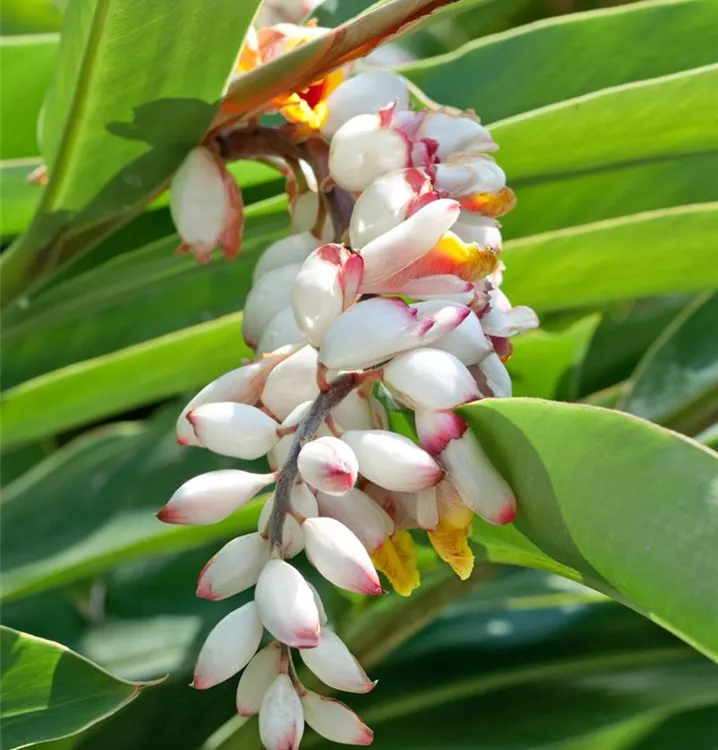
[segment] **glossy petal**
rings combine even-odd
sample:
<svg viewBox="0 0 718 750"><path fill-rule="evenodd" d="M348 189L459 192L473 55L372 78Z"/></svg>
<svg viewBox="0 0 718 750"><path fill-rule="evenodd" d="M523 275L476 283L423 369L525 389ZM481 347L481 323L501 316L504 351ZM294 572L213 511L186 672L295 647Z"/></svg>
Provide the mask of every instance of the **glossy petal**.
<svg viewBox="0 0 718 750"><path fill-rule="evenodd" d="M320 492L317 496L318 507L321 515L333 518L341 523L352 531L370 553L375 552L394 531L394 522L384 509L380 506L367 494L355 487L346 495L342 496L330 495Z"/></svg>
<svg viewBox="0 0 718 750"><path fill-rule="evenodd" d="M304 731L304 717L301 703L288 675L279 673L275 678L263 696L259 712L259 732L262 743L267 750L298 750Z"/></svg>
<svg viewBox="0 0 718 750"><path fill-rule="evenodd" d="M300 404L306 401L313 401L319 394L316 375L317 369L317 351L309 345L303 347L275 367L267 379L266 383L261 395L261 402L280 420L284 420Z"/></svg>
<svg viewBox="0 0 718 750"><path fill-rule="evenodd" d="M262 627L255 602L249 602L223 618L210 632L200 651L194 673L193 688L205 690L228 679L244 668L256 651L260 643L262 635Z"/></svg>
<svg viewBox="0 0 718 750"><path fill-rule="evenodd" d="M297 325L291 306L287 306L278 312L265 328L260 339L256 349L258 355L266 354L282 347L305 342L305 336Z"/></svg>
<svg viewBox="0 0 718 750"><path fill-rule="evenodd" d="M474 365L488 357L493 351L491 344L485 335L478 317L473 313L466 317L462 323L452 331L444 335L432 344L432 348L440 349L451 353L466 366ZM422 314L427 315L441 308L445 304L437 300L432 300L411 304L416 309Z"/></svg>
<svg viewBox="0 0 718 750"><path fill-rule="evenodd" d="M358 471L358 463L356 457L351 449L347 444L335 437L321 437L310 441L303 446L298 457L298 466L301 477L311 486L318 490L333 495L345 495L350 491L356 482Z"/></svg>
<svg viewBox="0 0 718 750"><path fill-rule="evenodd" d="M199 577L197 596L214 601L220 600L241 592L256 584L261 571L269 559L269 542L255 532L238 537L230 541L215 554L204 567Z"/></svg>
<svg viewBox="0 0 718 750"><path fill-rule="evenodd" d="M271 271L290 264L301 264L321 243L308 231L290 235L269 245L258 260L253 273L253 283Z"/></svg>
<svg viewBox="0 0 718 750"><path fill-rule="evenodd" d="M358 662L340 638L330 630L323 627L319 643L316 648L302 649L299 653L306 666L324 683L330 687L340 690L355 693L366 693L372 690L376 683L370 680Z"/></svg>
<svg viewBox="0 0 718 750"><path fill-rule="evenodd" d="M320 735L334 743L353 745L370 745L373 740L373 732L354 712L342 703L334 699L321 696L308 690L301 698L306 723Z"/></svg>
<svg viewBox="0 0 718 750"><path fill-rule="evenodd" d="M245 717L251 716L259 712L263 696L274 680L279 672L281 657L280 643L274 641L256 653L242 673L238 685L236 697L236 703L238 714Z"/></svg>
<svg viewBox="0 0 718 750"><path fill-rule="evenodd" d="M301 267L301 263L293 263L273 269L261 276L253 286L247 297L243 311L242 326L242 333L245 341L252 347L257 345L265 329L275 316L284 308L291 304L291 293L293 283Z"/></svg>
<svg viewBox="0 0 718 750"><path fill-rule="evenodd" d="M274 446L279 439L276 433L279 424L259 409L253 406L228 402L204 404L189 411L186 416L193 428L196 436L203 446L218 454L248 460L252 460L267 454Z"/></svg>

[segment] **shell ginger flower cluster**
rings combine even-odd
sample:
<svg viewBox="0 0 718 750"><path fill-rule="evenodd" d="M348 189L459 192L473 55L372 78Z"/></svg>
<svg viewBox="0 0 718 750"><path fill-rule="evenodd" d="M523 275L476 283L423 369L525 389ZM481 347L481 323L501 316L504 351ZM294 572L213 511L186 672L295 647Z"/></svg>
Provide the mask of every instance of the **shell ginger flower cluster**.
<svg viewBox="0 0 718 750"><path fill-rule="evenodd" d="M370 745L373 732L345 705L303 686L292 663L296 654L319 680L333 690L365 694L375 686L329 624L318 592L293 564L302 551L320 577L349 592L378 596L383 590L380 571L399 594L408 595L419 583L414 529L424 530L437 554L464 579L472 572L473 556L467 542L475 513L492 524L510 524L517 512L514 494L454 408L480 398L511 396L511 382L504 364L511 351L510 337L539 323L527 307L513 307L501 290L499 216L514 204L504 173L489 154L498 147L473 113L410 109L406 81L390 72L368 72L345 80L324 100L324 115L311 133L292 121L280 132L292 154L280 168L289 176L293 234L269 246L257 263L242 323L244 340L257 350L257 358L203 387L180 414L176 431L181 444L244 460L267 457L267 473L257 474L238 468L206 473L182 484L158 515L166 523L197 525L216 523L273 485L255 531L232 540L219 550L200 573L197 595L217 601L254 587L254 598L218 622L199 653L193 685L207 689L240 673L236 708L241 716L259 715L259 734L267 750L298 748L306 723L325 738L344 744ZM228 176L222 154L203 147L192 152L172 183L172 212L184 242L205 257L219 244L225 248L237 238L237 187ZM399 404L413 415L414 434L399 434L391 429L391 404Z"/></svg>

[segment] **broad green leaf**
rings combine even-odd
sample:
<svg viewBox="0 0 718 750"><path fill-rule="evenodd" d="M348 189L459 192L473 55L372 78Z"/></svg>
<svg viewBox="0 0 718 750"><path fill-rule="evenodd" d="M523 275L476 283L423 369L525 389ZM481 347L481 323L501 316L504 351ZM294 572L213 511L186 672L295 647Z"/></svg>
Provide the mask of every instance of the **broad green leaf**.
<svg viewBox="0 0 718 750"><path fill-rule="evenodd" d="M204 385L224 372L240 365L243 358L253 354L242 340L240 331L241 313L229 315L80 363L41 376L8 390L0 402L3 427L1 442L3 449L85 424Z"/></svg>
<svg viewBox="0 0 718 750"><path fill-rule="evenodd" d="M6 489L3 498L2 551L2 595L4 599L16 598L95 575L122 561L200 546L216 539L224 539L248 530L255 524L259 509L257 504L245 507L220 524L202 527L171 526L160 522L153 516L185 480L206 471L237 466L237 461L216 456L204 450L183 448L177 445L173 427L179 408L173 406L146 426L127 424L107 427L78 439L56 453ZM259 465L247 464L249 470L260 470Z"/></svg>
<svg viewBox="0 0 718 750"><path fill-rule="evenodd" d="M709 155L718 151L718 131L714 126L718 106L711 97L718 83L718 65L710 65L693 70L604 90L497 122L492 126L492 135L501 147L501 164L516 187L560 178L590 170L600 172L627 162L641 164L650 161L700 154ZM663 106L666 100L671 101L670 109Z"/></svg>
<svg viewBox="0 0 718 750"><path fill-rule="evenodd" d="M475 538L500 560L550 569L557 563L566 573L644 613L709 656L718 659L718 634L714 625L718 612L710 577L705 574L718 550L718 525L712 521L718 477L718 456L694 442L641 420L614 411L526 399L498 399L476 403L460 409L491 458L516 492L519 508L516 524L508 529L475 524Z"/></svg>
<svg viewBox="0 0 718 750"><path fill-rule="evenodd" d="M58 643L41 639L0 625L0 647L2 651L2 706L0 710L0 725L3 737L3 747L7 750L29 746L38 742L72 735L111 715L136 698L142 685L121 681L94 664Z"/></svg>
<svg viewBox="0 0 718 750"><path fill-rule="evenodd" d="M2 347L3 357L2 377L6 388L55 369L108 354L171 333L180 333L184 329L241 309L251 284L253 266L264 249L287 232L288 217L282 200L253 205L247 211L246 237L241 256L230 263L219 257L207 265L198 264L192 256L177 256L174 251L180 242L175 234L131 252L122 253L97 267L50 288L5 313ZM237 358L247 353L237 341ZM124 386L131 391L135 388L127 381ZM163 367L173 367L169 361Z"/></svg>
<svg viewBox="0 0 718 750"><path fill-rule="evenodd" d="M0 208L0 232L3 239L12 237L23 232L31 220L33 215L43 196L43 188L38 185L29 184L26 179L41 163L39 159L20 159L0 163L0 188L3 198Z"/></svg>
<svg viewBox="0 0 718 750"><path fill-rule="evenodd" d="M648 420L698 429L712 422L718 409L718 297L717 293L694 300L672 323L656 341L639 364L633 377L633 384L620 403L620 408Z"/></svg>
<svg viewBox="0 0 718 750"><path fill-rule="evenodd" d="M514 352L507 366L511 375L514 395L547 398L563 397L568 399L576 391L581 365L593 335L600 321L600 315L592 315L581 319L564 329L556 332L539 330L520 336L513 340Z"/></svg>
<svg viewBox="0 0 718 750"><path fill-rule="evenodd" d="M0 38L0 67L2 71L2 88L0 96L0 127L3 133L0 156L3 160L37 156L39 152L37 137L39 126L38 119L43 100L50 81L57 54L58 36L54 33Z"/></svg>
<svg viewBox="0 0 718 750"><path fill-rule="evenodd" d="M604 308L601 321L592 340L582 368L579 395L586 396L624 381L629 377L646 351L670 323L691 300L691 295L671 295L640 300L631 300L612 303Z"/></svg>
<svg viewBox="0 0 718 750"><path fill-rule="evenodd" d="M718 8L713 0L649 0L635 5L580 14L563 15L472 42L454 52L402 66L399 70L434 100L462 108L474 108L485 122L491 122L606 88L665 75L716 62ZM662 49L662 54L656 56L655 49Z"/></svg>
<svg viewBox="0 0 718 750"><path fill-rule="evenodd" d="M564 178L533 184L522 184L517 191L517 207L501 219L504 236L512 239L573 226L686 204L718 201L718 181L712 178L718 168L718 154L709 155L701 154L638 164L624 164L602 171L593 171L568 175ZM501 164L501 151L497 157Z"/></svg>
<svg viewBox="0 0 718 750"><path fill-rule="evenodd" d="M711 203L647 213L538 235L507 243L504 258L507 266L505 291L513 300L546 311L653 295L713 289L718 283L718 245L713 241L718 232L718 204Z"/></svg>
<svg viewBox="0 0 718 750"><path fill-rule="evenodd" d="M167 180L186 154L202 137L211 120L245 32L258 5L258 0L239 3L228 0L200 0L191 4L162 0L149 3L142 0L71 0L65 13L55 75L45 106L43 121L43 156L52 177L30 230L2 257L4 304L39 284L60 265L85 251L90 245L138 212Z"/></svg>

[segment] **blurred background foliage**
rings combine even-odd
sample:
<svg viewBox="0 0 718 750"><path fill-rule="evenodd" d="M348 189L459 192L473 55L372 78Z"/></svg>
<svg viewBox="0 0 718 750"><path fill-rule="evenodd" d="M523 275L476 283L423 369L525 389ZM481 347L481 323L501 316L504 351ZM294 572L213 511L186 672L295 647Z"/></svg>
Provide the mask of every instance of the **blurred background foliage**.
<svg viewBox="0 0 718 750"><path fill-rule="evenodd" d="M255 261L264 248L289 230L282 183L268 167L242 162L232 166L248 204L245 246L237 262L200 265L172 253L177 243L163 194L121 225L82 239L75 263L58 264L47 281L5 309L2 322L2 619L10 628L61 643L127 681L168 678L109 719L45 748L207 750L255 747L233 716L233 681L206 694L187 689L196 652L207 631L238 602L209 603L194 597L197 572L224 540L256 524L256 504L209 528L162 527L153 516L177 485L196 473L229 465L229 460L176 446L171 427L186 395L249 355L237 325ZM718 437L718 180L718 2L714 0L650 0L635 4L589 0L463 0L373 56L375 64L398 66L427 96L444 104L476 109L501 146L500 160L518 194L518 208L505 219L506 291L516 303L534 305L542 315L542 330L520 337L510 366L517 395L619 407L717 447ZM415 604L389 596L377 608L326 590L336 623L352 635L382 689L350 702L375 730L378 750L714 750L718 733L718 673L714 665L645 617L557 574L493 563L492 544L478 531L476 579L458 588L427 550L422 551L426 583ZM2 245L50 230L40 204L45 189L25 180L47 157L47 87L72 78L77 66L57 51L65 1L5 0L0 11ZM92 171L93 129L82 122L53 211ZM206 29L195 54L211 43L219 71L243 38L239 11L235 30ZM321 24L335 27L373 4L364 0L328 0L317 14ZM149 129L183 148L204 120L201 110L179 136L177 123L155 114ZM196 79L197 96L211 102L212 81ZM136 688L116 684L117 703ZM324 746L315 736L302 747ZM376 650L385 633L390 648ZM231 3L213 3L217 14Z"/></svg>

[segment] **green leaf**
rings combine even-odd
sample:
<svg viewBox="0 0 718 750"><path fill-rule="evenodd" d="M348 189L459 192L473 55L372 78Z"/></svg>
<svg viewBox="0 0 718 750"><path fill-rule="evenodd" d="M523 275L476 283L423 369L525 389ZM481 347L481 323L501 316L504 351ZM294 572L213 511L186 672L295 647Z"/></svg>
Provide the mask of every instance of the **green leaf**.
<svg viewBox="0 0 718 750"><path fill-rule="evenodd" d="M712 510L718 473L718 456L693 441L622 413L585 406L560 404L528 399L497 399L473 404L460 409L493 461L515 491L520 508L513 528L475 526L475 535L497 559L551 569L575 578L641 611L712 658L718 658L718 634L714 626L718 613L710 576L705 575L718 551L718 533L714 524L704 522Z"/></svg>
<svg viewBox="0 0 718 750"><path fill-rule="evenodd" d="M244 35L258 4L258 0L239 3L228 0L200 0L191 4L164 0L148 3L143 0L71 0L65 15L55 75L45 106L43 122L43 153L51 178L39 210L27 234L3 256L2 293L6 304L21 295L30 286L38 286L55 268L83 252L109 230L129 220L167 180L186 154L202 137L212 117Z"/></svg>
<svg viewBox="0 0 718 750"><path fill-rule="evenodd" d="M39 159L21 159L0 163L0 189L3 195L3 200L0 206L0 233L3 239L12 237L24 231L32 217L43 196L43 187L28 183L27 178L41 163Z"/></svg>
<svg viewBox="0 0 718 750"><path fill-rule="evenodd" d="M697 431L712 423L718 409L718 293L700 298L689 304L656 341L639 364L633 377L633 385L619 404L619 408L650 420Z"/></svg>
<svg viewBox="0 0 718 750"><path fill-rule="evenodd" d="M288 217L283 200L274 200L248 207L245 244L239 258L230 263L218 257L208 264L198 264L192 256L177 256L174 251L180 242L175 234L130 252L125 252L94 268L47 289L29 299L24 307L16 306L5 313L4 322L2 379L6 388L56 369L104 355L229 314L241 308L251 285L252 271L259 255L267 246L287 233ZM237 359L248 352L238 339L235 346ZM127 390L135 390L129 380L125 382ZM218 352L219 358L226 362L228 357Z"/></svg>
<svg viewBox="0 0 718 750"><path fill-rule="evenodd" d="M492 135L501 147L501 163L513 185L533 184L587 171L600 172L625 163L641 164L646 162L698 154L714 154L718 149L718 131L713 127L717 108L708 104L718 83L718 64L604 90L497 122L492 126ZM664 101L671 101L670 109L663 106Z"/></svg>
<svg viewBox="0 0 718 750"><path fill-rule="evenodd" d="M221 523L202 527L171 526L160 522L153 516L185 480L206 471L237 466L237 461L216 456L204 450L186 449L176 444L173 425L180 408L173 405L146 426L131 424L114 425L82 437L57 452L7 488L3 497L2 552L2 596L6 601L95 575L122 561L195 547L217 539L224 539L249 530L256 522L259 510L258 503L245 507ZM245 464L251 470L259 470L259 464Z"/></svg>
<svg viewBox="0 0 718 750"><path fill-rule="evenodd" d="M0 13L0 23L3 35L22 34L34 34L57 31L60 27L62 15L58 5L63 0L4 0Z"/></svg>
<svg viewBox="0 0 718 750"><path fill-rule="evenodd" d="M631 6L560 16L472 42L454 52L399 68L432 99L442 102L450 98L451 105L462 108L474 108L484 121L491 122L606 88L665 75L716 62L715 26L718 22L718 11L713 0L649 0Z"/></svg>
<svg viewBox="0 0 718 750"><path fill-rule="evenodd" d="M57 54L58 38L56 34L31 35L0 38L0 63L3 73L3 84L0 96L0 128L4 134L0 148L0 156L3 160L37 156L39 150L37 141L38 119L43 100L50 81Z"/></svg>
<svg viewBox="0 0 718 750"><path fill-rule="evenodd" d="M516 238L582 224L687 204L718 201L718 181L712 178L718 168L718 154L711 155L699 154L639 164L632 163L615 166L607 170L571 174L559 179L520 186L517 191L517 207L501 219L505 237Z"/></svg>
<svg viewBox="0 0 718 750"><path fill-rule="evenodd" d="M57 643L41 639L0 625L0 647L2 651L2 707L0 711L0 725L3 735L3 747L9 750L28 746L41 741L60 738L77 733L114 713L138 696L142 685L117 679L94 664Z"/></svg>
<svg viewBox="0 0 718 750"><path fill-rule="evenodd" d="M635 297L713 289L718 283L718 248L713 240L718 232L718 204L712 203L642 214L534 236L507 243L504 258L507 266L505 289L510 298L543 310L555 310Z"/></svg>
<svg viewBox="0 0 718 750"><path fill-rule="evenodd" d="M528 396L544 398L569 397L575 393L581 366L594 333L600 321L600 315L590 315L579 320L560 331L537 330L513 339L514 352L508 364L515 396Z"/></svg>

